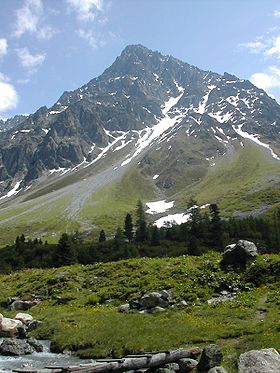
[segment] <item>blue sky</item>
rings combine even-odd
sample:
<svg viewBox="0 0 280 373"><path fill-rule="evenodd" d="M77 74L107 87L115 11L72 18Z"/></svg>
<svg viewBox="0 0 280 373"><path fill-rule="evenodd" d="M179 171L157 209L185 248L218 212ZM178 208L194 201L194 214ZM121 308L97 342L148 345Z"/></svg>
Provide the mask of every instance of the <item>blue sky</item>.
<svg viewBox="0 0 280 373"><path fill-rule="evenodd" d="M5 118L22 113L31 113L44 105L50 107L64 91L77 88L100 74L112 63L126 45L139 43L151 49L171 55L205 70L211 70L219 73L228 72L251 81L271 94L280 102L280 0L274 0L0 0L0 117Z"/></svg>

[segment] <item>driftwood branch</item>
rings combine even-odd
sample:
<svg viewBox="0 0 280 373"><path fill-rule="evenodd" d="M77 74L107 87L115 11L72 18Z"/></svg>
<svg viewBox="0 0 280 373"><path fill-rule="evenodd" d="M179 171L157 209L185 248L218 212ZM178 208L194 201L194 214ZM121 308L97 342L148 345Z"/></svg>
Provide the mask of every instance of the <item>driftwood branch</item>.
<svg viewBox="0 0 280 373"><path fill-rule="evenodd" d="M64 373L72 372L87 373L119 373L131 370L147 369L151 368L155 368L166 364L175 362L180 359L185 358L194 357L201 353L201 349L197 348L191 348L189 349L181 349L170 351L161 352L152 354L136 355L129 355L122 359L105 359L104 358L105 362L86 364L78 366L74 366L66 368L65 367L60 370Z"/></svg>

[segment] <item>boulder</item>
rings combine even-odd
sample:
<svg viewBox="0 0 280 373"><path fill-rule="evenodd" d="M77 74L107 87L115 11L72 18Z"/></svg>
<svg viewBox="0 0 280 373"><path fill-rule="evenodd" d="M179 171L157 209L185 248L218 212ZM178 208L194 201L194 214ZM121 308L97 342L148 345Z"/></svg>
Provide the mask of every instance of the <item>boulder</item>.
<svg viewBox="0 0 280 373"><path fill-rule="evenodd" d="M0 348L0 354L7 356L18 356L23 355L30 354L34 352L34 350L29 344L22 340L10 339L9 340L5 340L1 343Z"/></svg>
<svg viewBox="0 0 280 373"><path fill-rule="evenodd" d="M17 335L18 333L18 329L23 326L22 322L21 321L3 317L2 313L1 315L0 313L0 337L13 337Z"/></svg>
<svg viewBox="0 0 280 373"><path fill-rule="evenodd" d="M127 304L120 305L118 309L118 311L124 313L124 312L128 312L130 309L130 304L126 303Z"/></svg>
<svg viewBox="0 0 280 373"><path fill-rule="evenodd" d="M25 313L19 313L13 318L16 320L18 320L22 322L22 323L26 325L32 322L33 321L33 317L29 314Z"/></svg>
<svg viewBox="0 0 280 373"><path fill-rule="evenodd" d="M38 304L38 301L29 301L15 300L14 302L10 304L9 308L13 311L25 311Z"/></svg>
<svg viewBox="0 0 280 373"><path fill-rule="evenodd" d="M272 348L267 348L269 349L254 350L241 354L238 363L238 373L280 373L280 355L276 350Z"/></svg>
<svg viewBox="0 0 280 373"><path fill-rule="evenodd" d="M253 242L244 240L240 240L235 244L234 244L226 246L223 256L221 264L225 266L244 266L249 262L255 259L258 254L256 245Z"/></svg>
<svg viewBox="0 0 280 373"><path fill-rule="evenodd" d="M209 370L208 373L227 373L227 372L223 367L219 366L215 367L214 367Z"/></svg>
<svg viewBox="0 0 280 373"><path fill-rule="evenodd" d="M26 340L27 343L32 347L33 347L36 352L43 352L44 347L43 347L42 343L41 343L37 340L33 338L30 338Z"/></svg>
<svg viewBox="0 0 280 373"><path fill-rule="evenodd" d="M197 367L198 372L205 373L206 373L212 368L220 365L221 362L223 357L221 350L219 346L214 344L210 344L212 345L207 346L203 349L201 357Z"/></svg>
<svg viewBox="0 0 280 373"><path fill-rule="evenodd" d="M179 369L179 373L185 373L189 372L195 368L197 366L198 362L196 360L189 358L184 358L179 360L178 361Z"/></svg>
<svg viewBox="0 0 280 373"><path fill-rule="evenodd" d="M154 292L149 292L151 293L147 293L141 297L140 302L143 308L148 309L154 308L158 306L164 308L168 307L169 305L169 304L168 300L164 299L161 294L162 293Z"/></svg>

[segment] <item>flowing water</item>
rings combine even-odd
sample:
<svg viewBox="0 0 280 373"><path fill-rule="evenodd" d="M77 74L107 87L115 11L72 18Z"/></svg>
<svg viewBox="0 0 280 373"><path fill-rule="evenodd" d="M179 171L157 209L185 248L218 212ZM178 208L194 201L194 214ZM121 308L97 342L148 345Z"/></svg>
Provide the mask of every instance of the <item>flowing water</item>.
<svg viewBox="0 0 280 373"><path fill-rule="evenodd" d="M38 369L42 369L49 365L66 365L64 366L73 365L77 365L83 363L90 363L94 360L83 360L71 355L67 354L57 354L49 352L49 341L40 341L44 346L44 351L40 353L35 352L31 355L17 356L0 356L0 373L12 372L13 369L27 369L31 368ZM1 344L1 338L0 341Z"/></svg>

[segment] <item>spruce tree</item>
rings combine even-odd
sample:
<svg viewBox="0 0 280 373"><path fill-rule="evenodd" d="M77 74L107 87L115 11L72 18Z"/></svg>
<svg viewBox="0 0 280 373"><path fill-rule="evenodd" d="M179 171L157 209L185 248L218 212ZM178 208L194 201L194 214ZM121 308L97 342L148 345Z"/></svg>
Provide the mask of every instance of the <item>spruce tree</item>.
<svg viewBox="0 0 280 373"><path fill-rule="evenodd" d="M136 241L142 242L146 240L147 240L147 225L146 221L145 214L142 202L139 200L137 204L136 214L137 216L136 228L137 226L136 233Z"/></svg>
<svg viewBox="0 0 280 373"><path fill-rule="evenodd" d="M101 242L105 242L106 240L105 230L104 232L103 228L100 232L99 239L100 244Z"/></svg>
<svg viewBox="0 0 280 373"><path fill-rule="evenodd" d="M211 245L221 251L223 248L223 237L222 224L220 216L219 208L218 208L217 204L210 204L209 208L211 217L210 224L210 239Z"/></svg>
<svg viewBox="0 0 280 373"><path fill-rule="evenodd" d="M153 225L152 230L151 241L151 245L154 246L158 246L160 242L159 239L159 231L157 226L155 225Z"/></svg>
<svg viewBox="0 0 280 373"><path fill-rule="evenodd" d="M131 242L133 238L133 226L131 214L128 213L125 218L124 229L124 233L129 242Z"/></svg>
<svg viewBox="0 0 280 373"><path fill-rule="evenodd" d="M63 233L58 243L56 253L56 265L58 266L74 264L76 261L76 254L74 249L72 240L71 239L67 233Z"/></svg>

